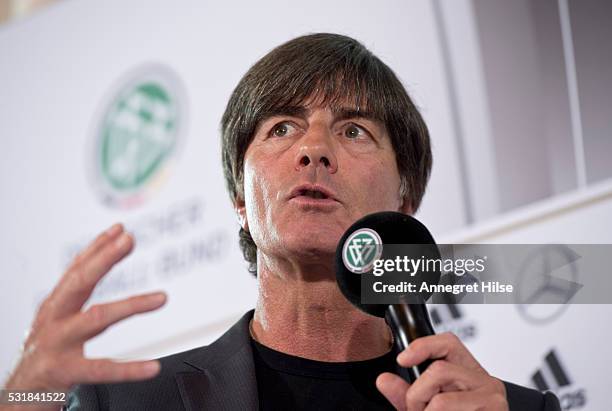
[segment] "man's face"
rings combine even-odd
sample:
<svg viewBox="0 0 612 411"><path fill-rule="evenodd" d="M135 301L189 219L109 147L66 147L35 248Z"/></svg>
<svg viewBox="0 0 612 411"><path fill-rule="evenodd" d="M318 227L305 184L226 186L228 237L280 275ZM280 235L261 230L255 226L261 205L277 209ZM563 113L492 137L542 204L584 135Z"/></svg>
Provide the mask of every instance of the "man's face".
<svg viewBox="0 0 612 411"><path fill-rule="evenodd" d="M237 209L244 227L248 229L261 254L300 260L307 264L330 263L338 242L345 230L358 219L370 213L380 211L410 211L399 196L400 178L392 145L383 124L350 106L340 109L307 106L292 108L263 120L259 125L245 155L244 168L244 202L238 202Z"/></svg>

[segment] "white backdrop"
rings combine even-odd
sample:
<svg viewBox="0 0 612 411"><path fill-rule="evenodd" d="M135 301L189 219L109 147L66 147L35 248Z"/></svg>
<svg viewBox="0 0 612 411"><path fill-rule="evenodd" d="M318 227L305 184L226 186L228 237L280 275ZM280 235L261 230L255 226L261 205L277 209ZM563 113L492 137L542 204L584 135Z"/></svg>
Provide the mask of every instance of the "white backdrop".
<svg viewBox="0 0 612 411"><path fill-rule="evenodd" d="M315 0L287 6L286 2L208 2L185 0L171 4L160 0L104 1L66 1L26 19L0 28L0 138L4 161L0 162L0 184L2 189L0 247L2 333L0 371L8 372L18 354L18 348L39 301L57 281L72 254L112 222L121 221L137 233L136 252L114 270L96 292L95 301L109 300L150 290L163 289L169 294L169 303L161 311L131 319L109 330L86 347L89 355L131 358L163 355L211 341L254 303L256 283L248 274L237 245L237 224L226 194L221 170L218 124L231 91L252 63L276 45L301 34L323 31L345 33L360 40L395 70L421 109L432 135L435 167L420 216L436 237L467 241L481 235L480 241L513 242L611 242L610 233L590 230L612 220L609 198L562 214L558 219L542 218L535 223L527 215L543 215L541 210L526 210L465 231L465 195L461 185L456 141L439 34L433 3L425 1L360 2ZM457 330L491 372L521 384L531 384L531 375L544 365L544 357L551 349L563 360L574 383L557 391L577 399L579 389L585 391L588 406L573 401L570 408L605 409L603 372L587 365L600 364L612 352L604 341L609 335L604 319L609 307L571 307L558 319L544 326L531 324L512 306L498 307L460 307L462 315L438 326ZM179 102L177 147L157 177L143 187L144 197L135 205L110 205L102 199L96 173L99 140L106 111L128 83L161 71L170 71L177 81L169 86ZM486 130L487 110L482 92L483 80L475 69L480 63L469 1L444 5L445 19L460 16L449 25L459 78L461 110L468 136L482 142L469 158L484 162L470 164L470 174L489 170L493 161ZM490 216L497 208L488 193L473 195L482 201L480 214ZM558 201L580 202L590 193ZM490 225L509 227L500 236ZM547 210L558 209L559 203L542 206ZM484 189L495 183L486 179ZM532 221L529 227L515 223Z"/></svg>

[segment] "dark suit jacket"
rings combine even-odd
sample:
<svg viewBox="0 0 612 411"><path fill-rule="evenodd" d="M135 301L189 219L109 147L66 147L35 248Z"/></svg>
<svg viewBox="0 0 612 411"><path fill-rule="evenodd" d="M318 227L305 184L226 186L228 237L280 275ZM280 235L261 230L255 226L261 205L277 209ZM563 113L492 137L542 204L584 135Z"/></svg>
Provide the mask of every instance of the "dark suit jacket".
<svg viewBox="0 0 612 411"><path fill-rule="evenodd" d="M247 313L221 337L209 346L199 348L165 357L161 359L161 372L156 378L141 382L98 385L79 385L70 393L68 401L68 410L189 410L258 410L257 384L249 331L249 322L253 315L252 310ZM505 382L510 409L519 411L555 411L560 410L557 398L551 393L546 394Z"/></svg>

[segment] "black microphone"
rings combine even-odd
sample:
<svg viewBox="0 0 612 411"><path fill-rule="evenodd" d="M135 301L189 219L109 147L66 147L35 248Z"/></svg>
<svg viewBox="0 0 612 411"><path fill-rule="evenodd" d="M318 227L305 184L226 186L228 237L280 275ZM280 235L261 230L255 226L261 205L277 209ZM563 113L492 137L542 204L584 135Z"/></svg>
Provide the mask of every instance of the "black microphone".
<svg viewBox="0 0 612 411"><path fill-rule="evenodd" d="M336 281L343 295L356 307L369 314L384 318L392 330L396 350L402 351L417 338L435 334L425 303L432 293L418 292L399 297L397 303L389 304L370 304L362 302L362 276L372 275L374 260L378 258L394 258L398 248L410 253L409 258L440 258L440 253L431 234L425 226L413 217L396 212L380 212L365 216L353 224L342 237L336 251ZM438 284L441 272L418 272L411 274L411 281L418 283L424 282ZM403 370L403 377L411 382L423 373L432 360L428 360L418 365ZM396 278L401 280L406 273L396 274ZM406 248L398 245L415 245Z"/></svg>

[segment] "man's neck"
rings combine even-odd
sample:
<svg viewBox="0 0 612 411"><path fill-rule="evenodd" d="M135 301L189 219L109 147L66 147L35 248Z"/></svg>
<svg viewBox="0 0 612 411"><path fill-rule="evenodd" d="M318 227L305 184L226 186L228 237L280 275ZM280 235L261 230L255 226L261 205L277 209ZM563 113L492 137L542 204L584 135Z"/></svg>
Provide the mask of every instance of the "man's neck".
<svg viewBox="0 0 612 411"><path fill-rule="evenodd" d="M303 273L280 274L271 272L265 267L259 266L258 276L259 284L258 300L251 328L254 338L261 343L275 350L292 355L315 360L333 362L359 361L374 358L389 352L392 344L391 332L383 319L363 313L348 302L341 293L336 284L332 274L322 276L321 269L328 270L320 267L316 275L308 276Z"/></svg>

